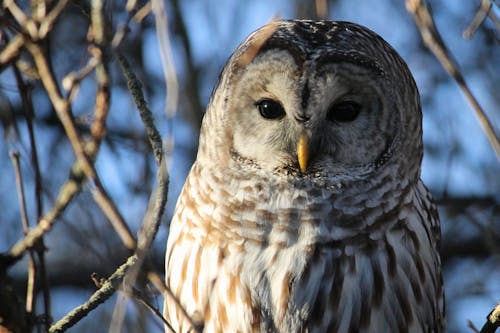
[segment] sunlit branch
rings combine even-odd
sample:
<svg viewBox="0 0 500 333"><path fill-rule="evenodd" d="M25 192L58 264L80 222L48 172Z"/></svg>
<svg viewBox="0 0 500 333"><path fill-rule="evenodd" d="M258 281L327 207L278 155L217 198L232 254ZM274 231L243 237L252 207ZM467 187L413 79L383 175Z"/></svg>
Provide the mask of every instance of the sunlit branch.
<svg viewBox="0 0 500 333"><path fill-rule="evenodd" d="M443 67L455 80L464 94L474 110L478 120L490 143L499 160L500 160L500 140L497 136L491 123L486 114L475 97L470 90L463 76L457 66L440 35L424 0L406 0L406 6L408 11L412 14L424 42L424 43L439 61Z"/></svg>

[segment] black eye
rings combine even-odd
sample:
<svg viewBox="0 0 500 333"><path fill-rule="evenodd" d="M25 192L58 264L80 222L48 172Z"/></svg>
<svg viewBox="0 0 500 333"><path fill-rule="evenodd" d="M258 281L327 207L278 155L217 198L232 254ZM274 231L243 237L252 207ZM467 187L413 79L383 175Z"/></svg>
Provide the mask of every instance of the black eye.
<svg viewBox="0 0 500 333"><path fill-rule="evenodd" d="M356 102L350 101L340 102L335 104L331 106L327 114L327 118L331 121L346 122L350 122L354 120L359 114L361 110L362 106Z"/></svg>
<svg viewBox="0 0 500 333"><path fill-rule="evenodd" d="M266 119L272 119L270 120L280 119L284 117L285 115L285 110L284 110L282 105L278 102L270 99L262 99L255 103L257 107L261 116Z"/></svg>

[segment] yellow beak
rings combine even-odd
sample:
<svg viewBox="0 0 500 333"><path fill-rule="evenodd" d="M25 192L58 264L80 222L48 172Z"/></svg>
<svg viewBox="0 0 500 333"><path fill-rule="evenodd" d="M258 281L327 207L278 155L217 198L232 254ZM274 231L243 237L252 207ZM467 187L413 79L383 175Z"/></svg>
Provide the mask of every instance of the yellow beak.
<svg viewBox="0 0 500 333"><path fill-rule="evenodd" d="M306 171L308 162L309 155L308 146L308 139L307 132L303 131L300 136L297 145L297 156L300 169L303 174Z"/></svg>

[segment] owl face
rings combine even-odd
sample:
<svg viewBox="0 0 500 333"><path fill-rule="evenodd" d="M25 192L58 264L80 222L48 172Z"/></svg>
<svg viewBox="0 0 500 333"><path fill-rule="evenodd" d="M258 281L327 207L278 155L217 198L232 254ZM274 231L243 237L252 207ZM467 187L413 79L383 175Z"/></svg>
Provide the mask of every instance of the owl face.
<svg viewBox="0 0 500 333"><path fill-rule="evenodd" d="M374 163L386 150L392 142L391 129L396 121L393 115L397 114L386 91L384 77L378 72L351 62L310 62L301 70L290 53L286 50L268 51L258 55L235 79L234 98L230 103L228 113L232 129L234 150L267 170L295 170L302 169L301 173L342 172L354 167L359 167ZM299 160L304 159L301 167Z"/></svg>
<svg viewBox="0 0 500 333"><path fill-rule="evenodd" d="M213 106L218 114L217 120L224 128L227 140L221 147L230 147L232 154L266 171L309 175L332 176L344 174L355 175L357 170L364 174L376 170L387 162L393 160L401 164L407 163L405 154L413 155L418 166L421 155L420 110L418 94L412 77L401 58L382 38L365 28L345 22L281 21L274 24L274 31L254 50L262 29L250 36L233 55L222 75L222 98ZM249 48L254 54L241 65L241 59L247 57Z"/></svg>

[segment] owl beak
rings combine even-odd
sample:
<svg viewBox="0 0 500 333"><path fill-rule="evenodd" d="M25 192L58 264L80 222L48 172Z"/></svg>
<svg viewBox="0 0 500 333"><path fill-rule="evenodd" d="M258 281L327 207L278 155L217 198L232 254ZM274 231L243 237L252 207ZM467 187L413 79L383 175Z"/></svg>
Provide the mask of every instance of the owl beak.
<svg viewBox="0 0 500 333"><path fill-rule="evenodd" d="M307 133L304 131L302 131L297 144L297 154L299 166L302 173L306 172L308 161L309 156L309 152L308 141L309 141Z"/></svg>

